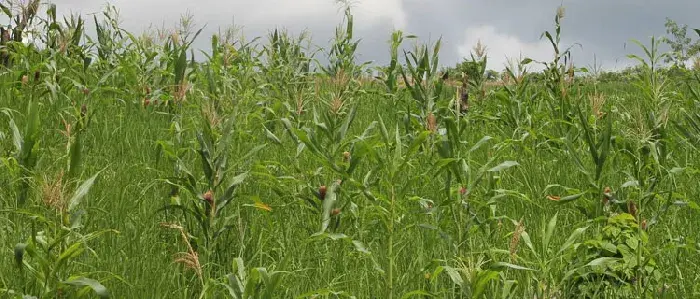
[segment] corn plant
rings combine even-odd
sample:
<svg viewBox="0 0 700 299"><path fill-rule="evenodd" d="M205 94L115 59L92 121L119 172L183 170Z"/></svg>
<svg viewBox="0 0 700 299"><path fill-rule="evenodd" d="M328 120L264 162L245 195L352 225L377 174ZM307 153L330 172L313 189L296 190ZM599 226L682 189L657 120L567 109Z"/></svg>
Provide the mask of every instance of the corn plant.
<svg viewBox="0 0 700 299"><path fill-rule="evenodd" d="M267 74L265 78L270 100L266 105L268 109L265 114L266 124L274 131L276 120L282 117L293 119L301 118L310 106L312 96L311 94L314 77L311 73L311 62L315 53L308 54L304 51L308 48L302 44L309 38L304 33L295 39L286 32L277 29L268 36L268 44L262 48L266 62L262 67L262 71Z"/></svg>
<svg viewBox="0 0 700 299"><path fill-rule="evenodd" d="M109 292L100 282L89 277L98 273L71 274L78 263L77 259L86 251L93 251L88 243L98 238L105 233L117 233L113 230L101 230L85 234L80 232L85 210L80 208L85 197L97 179L98 173L86 180L76 189L68 200L64 200L60 183L54 193L45 195L45 203L57 211L58 220L27 210L19 210L15 212L24 217L23 226L29 227L29 235L26 241L16 245L14 249L14 257L18 273L15 292L26 295L33 295L37 298L60 297L71 293L71 289L77 287L76 295L81 297L87 295L91 291L103 298L109 297Z"/></svg>
<svg viewBox="0 0 700 299"><path fill-rule="evenodd" d="M5 67L9 67L14 64L13 57L13 53L16 49L14 48L20 46L24 40L27 33L33 30L33 26L40 7L40 0L25 1L27 2L14 1L10 1L6 4L0 4L0 9L10 20L14 21L14 27L2 28L0 31L0 61Z"/></svg>
<svg viewBox="0 0 700 299"><path fill-rule="evenodd" d="M554 20L555 24L554 36L549 31L545 31L540 38L546 37L552 46L554 53L554 57L552 61L546 62L537 62L544 65L545 84L546 96L544 100L550 113L550 117L555 121L557 132L561 137L572 129L571 125L576 116L575 109L575 105L572 100L572 86L576 69L575 70L571 56L572 45L567 48L562 48L561 41L561 21L564 17L565 12L564 7L559 7L556 12ZM523 64L528 64L534 61L529 58L523 59Z"/></svg>
<svg viewBox="0 0 700 299"><path fill-rule="evenodd" d="M232 216L226 216L225 212L230 204L234 203L236 189L243 183L248 175L248 171L233 175L229 173L264 147L264 145L255 147L232 164L229 161L229 150L235 133L233 126L235 119L231 117L225 120L220 125L212 124L210 118L203 123L204 129L197 131L198 148L196 151L201 161L201 173L195 175L180 157L180 151L176 149L168 151L170 160L176 163L176 176L166 179L167 183L172 186L169 203L159 211L168 211L173 210L182 212L182 219L185 223L185 229L190 232L198 232L198 236L188 242L194 242L204 255L205 260L220 258L217 249L222 235L233 227L232 223L236 219Z"/></svg>
<svg viewBox="0 0 700 299"><path fill-rule="evenodd" d="M351 12L351 5L345 1L338 2L345 5L344 12L344 19L345 27L337 26L335 34L334 42L328 54L329 66L321 66L321 70L326 74L332 77L342 74L348 75L352 78L358 77L362 74L363 68L367 63L358 66L355 60L356 51L360 40L353 40L354 18Z"/></svg>
<svg viewBox="0 0 700 299"><path fill-rule="evenodd" d="M691 96L691 111L684 111L684 123L674 120L673 125L677 130L688 142L692 146L697 150L700 148L700 113L693 111L699 109L700 109L700 93L692 87L688 86ZM700 83L700 75L695 74L695 78L696 82Z"/></svg>
<svg viewBox="0 0 700 299"><path fill-rule="evenodd" d="M414 50L410 52L404 51L404 58L406 65L399 70L405 84L414 102L412 103L407 103L404 113L404 124L406 132L411 132L415 126L422 127L433 132L437 130L437 110L442 99L442 92L444 85L444 76L438 73L439 53L441 45L441 38L432 46L432 53L427 45L415 45ZM412 104L417 104L417 111L413 113ZM444 107L447 103L442 103Z"/></svg>
<svg viewBox="0 0 700 299"><path fill-rule="evenodd" d="M494 94L495 99L500 103L500 109L495 115L505 122L506 127L518 130L520 129L524 130L531 129L537 125L536 123L538 113L537 108L537 100L540 95L538 91L532 91L530 77L522 60L516 65L511 65L505 68L508 76L508 82L512 81L516 82L514 86L506 85Z"/></svg>
<svg viewBox="0 0 700 299"><path fill-rule="evenodd" d="M274 298L273 296L280 286L283 278L286 273L281 271L268 271L266 268L260 267L247 270L244 263L243 259L237 257L232 264L232 272L226 275L227 282L222 284L226 289L230 297L235 299L262 298Z"/></svg>
<svg viewBox="0 0 700 299"><path fill-rule="evenodd" d="M395 98L399 93L399 76L402 72L401 70L402 66L399 62L399 48L406 39L414 39L417 37L413 35L404 35L404 31L397 30L392 33L390 43L390 61L388 66L380 68L381 74L380 80L381 79L386 89L385 96L390 98L393 101L397 100Z"/></svg>
<svg viewBox="0 0 700 299"><path fill-rule="evenodd" d="M13 134L13 140L15 148L15 160L19 169L20 181L17 189L18 193L17 202L18 206L24 205L27 201L29 197L31 176L39 158L39 142L41 134L41 123L38 103L32 97L34 87L27 89L29 95L27 100L26 123L22 132L20 132L13 119L9 119Z"/></svg>

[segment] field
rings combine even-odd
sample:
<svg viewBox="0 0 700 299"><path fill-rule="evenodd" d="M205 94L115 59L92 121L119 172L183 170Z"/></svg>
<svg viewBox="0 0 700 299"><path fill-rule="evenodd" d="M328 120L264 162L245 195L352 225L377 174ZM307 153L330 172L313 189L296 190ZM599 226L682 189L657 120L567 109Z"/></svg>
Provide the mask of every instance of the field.
<svg viewBox="0 0 700 299"><path fill-rule="evenodd" d="M111 9L94 18L56 16L55 7L30 3L26 10L2 9L17 18L18 26L32 18L34 46L16 32L4 31L0 53L0 290L0 298L65 298L88 297L139 298L700 298L700 219L698 212L700 168L700 77L688 71L681 77L663 66L659 38L636 44L647 55L630 57L639 61L632 75L612 81L600 81L591 71L573 65L566 45L560 45L559 15L546 36L558 54L546 63L525 59L509 68L501 78L486 80L483 48L476 46L468 78L440 66L440 41L427 44L399 30L387 37L388 65L367 65L354 59L358 38L352 35L352 12L347 9L334 41L321 53L306 47L307 38L276 29L256 40L241 40L234 30L206 37L184 19L180 27L141 35L120 30ZM212 48L195 61L194 39L210 39ZM543 72L527 72L535 63L545 67ZM96 36L86 35L86 28L95 26Z"/></svg>

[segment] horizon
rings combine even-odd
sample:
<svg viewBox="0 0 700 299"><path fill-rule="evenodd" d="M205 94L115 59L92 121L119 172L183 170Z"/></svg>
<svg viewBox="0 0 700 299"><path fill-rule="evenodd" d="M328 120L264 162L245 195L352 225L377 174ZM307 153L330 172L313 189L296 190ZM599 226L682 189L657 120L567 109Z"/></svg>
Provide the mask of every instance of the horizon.
<svg viewBox="0 0 700 299"><path fill-rule="evenodd" d="M551 21L540 26L534 26L521 37L511 34L490 24L483 23L467 27L462 42L455 46L455 38L451 38L446 30L421 32L409 28L409 20L394 16L390 16L392 26L387 26L381 21L386 12L365 4L368 2L356 2L352 9L355 19L355 40L360 40L356 57L356 63L370 62L374 65L386 65L389 59L389 39L393 30L401 30L407 35L416 35L419 42L431 44L439 38L444 41L439 55L441 67L453 67L463 59L468 58L473 46L480 40L487 48L488 69L502 73L509 60L516 62L521 60L518 56L547 61L553 54L552 47L545 38L541 37L544 31L554 31L553 19L558 5L546 5L543 14ZM152 28L174 28L180 18L191 15L194 29L204 29L192 45L198 62L205 57L200 53L211 51L210 41L213 34L227 28L236 28L248 39L261 38L257 43L264 44L266 35L276 29L283 29L293 35L308 34L312 47L309 51L314 51L317 46L327 50L336 27L343 23L342 6L331 0L306 0L299 5L310 3L324 3L320 13L316 13L317 18L311 18L303 22L279 20L270 24L262 26L253 22L246 22L246 16L241 23L235 21L238 14L231 15L233 22L229 26L220 20L223 13L214 15L191 10L190 7L184 7L184 11L170 13L161 12L147 24L142 20L135 21L135 15L128 4L134 2L130 0L100 2L100 6L95 6L96 1L79 8L73 7L81 0L49 1L57 6L57 13L60 19L76 13L83 17L86 23L86 35L95 37L95 30L91 15L96 14L101 15L108 3L118 10L122 21L120 27L133 34L138 36ZM636 61L626 55L643 55L643 50L631 42L635 37L622 38L614 44L604 45L609 48L619 48L614 56L588 50L597 47L571 37L577 35L569 32L576 30L571 24L579 21L576 9L568 8L562 1L565 13L562 23L562 39L561 44L564 48L571 47L572 59L577 67L591 68L595 66L604 71L620 71L636 65ZM650 45L651 35L661 39L664 26L661 22L651 34L645 34L650 38L637 40L646 46ZM258 19L274 18L276 11L258 14ZM543 68L537 64L529 64L529 71L539 71ZM328 61L322 52L315 56L322 64ZM407 41L401 48L408 50L413 46L413 41ZM668 45L661 43L661 52L669 50ZM317 25L316 19L325 19L324 26ZM5 25L9 20L3 15L0 21ZM380 15L380 21L372 20L373 15ZM328 13L328 6L336 10L333 14ZM153 0L146 3L156 3L161 0ZM265 2L280 2L276 0L266 0ZM375 27L383 29L367 31ZM235 5L246 1L237 1ZM42 9L40 15L46 15ZM691 65L689 60L685 66ZM679 25L685 24L680 20ZM363 25L363 21L370 23Z"/></svg>

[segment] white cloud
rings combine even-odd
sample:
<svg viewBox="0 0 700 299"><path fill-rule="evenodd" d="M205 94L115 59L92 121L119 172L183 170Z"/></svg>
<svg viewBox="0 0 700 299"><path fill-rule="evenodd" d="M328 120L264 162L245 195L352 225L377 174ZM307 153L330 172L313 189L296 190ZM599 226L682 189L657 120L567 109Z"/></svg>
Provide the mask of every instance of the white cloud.
<svg viewBox="0 0 700 299"><path fill-rule="evenodd" d="M163 23L172 24L178 20L180 16L188 12L193 15L198 24L207 24L211 27L226 27L235 21L236 25L243 25L247 27L262 27L269 29L279 26L285 27L305 23L326 23L331 28L339 24L343 16L342 6L334 0L264 0L248 1L236 0L232 1L210 0L189 1L185 0L109 0L119 11L129 29L141 29L151 23L158 25ZM407 24L403 0L353 0L353 13L355 20L355 26L360 29L375 25L380 22L389 22L398 29L404 28ZM84 14L88 13L99 12L106 2L97 1L65 0L54 0L60 13L77 12Z"/></svg>
<svg viewBox="0 0 700 299"><path fill-rule="evenodd" d="M470 57L473 48L479 40L487 47L487 55L488 59L487 68L499 71L504 69L510 59L517 62L520 58L529 58L539 61L550 61L553 57L553 50L551 45L548 40L544 39L529 43L521 41L518 37L499 32L492 26L485 25L483 26L467 28L465 32L465 38L461 45L458 46L458 53L463 57ZM541 69L541 64L532 63L528 68L534 70Z"/></svg>

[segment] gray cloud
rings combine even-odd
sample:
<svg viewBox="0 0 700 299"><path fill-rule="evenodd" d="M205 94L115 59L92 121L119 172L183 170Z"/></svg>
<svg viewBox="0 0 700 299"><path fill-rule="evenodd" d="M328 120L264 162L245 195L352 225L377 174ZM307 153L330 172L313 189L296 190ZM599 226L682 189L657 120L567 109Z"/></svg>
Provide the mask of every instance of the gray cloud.
<svg viewBox="0 0 700 299"><path fill-rule="evenodd" d="M417 34L422 42L433 41L442 36L443 44L440 58L443 65L453 65L467 55L476 41L481 39L489 49L490 68L501 70L506 56L516 59L519 54L545 60L551 58L551 48L546 41L539 39L542 31L554 29L554 13L560 3L566 8L566 16L563 22L563 45L579 43L583 46L573 48L574 60L579 64L587 65L592 64L594 53L605 68L617 68L633 63L625 55L641 53L636 45L628 42L634 38L649 46L651 35L661 36L665 33L664 23L667 16L681 24L700 25L693 23L695 13L700 10L700 1L692 0L657 1L653 0L618 0L614 1L594 0L581 1L577 0L552 1L542 0L521 1L501 0L358 0L354 10L357 24L356 35L361 40L359 61L386 62L388 55L388 40L393 29L402 29L408 34ZM342 17L342 12L333 0L231 0L203 0L195 1L173 0L115 0L110 2L120 10L126 29L137 32L149 25L173 25L186 11L192 13L198 25L208 24L195 46L206 48L212 33L223 27L233 24L243 27L247 37L263 36L276 27L284 27L294 34L308 28L316 45L326 47ZM92 0L54 0L60 13L78 12L84 14L100 12L105 3Z"/></svg>

